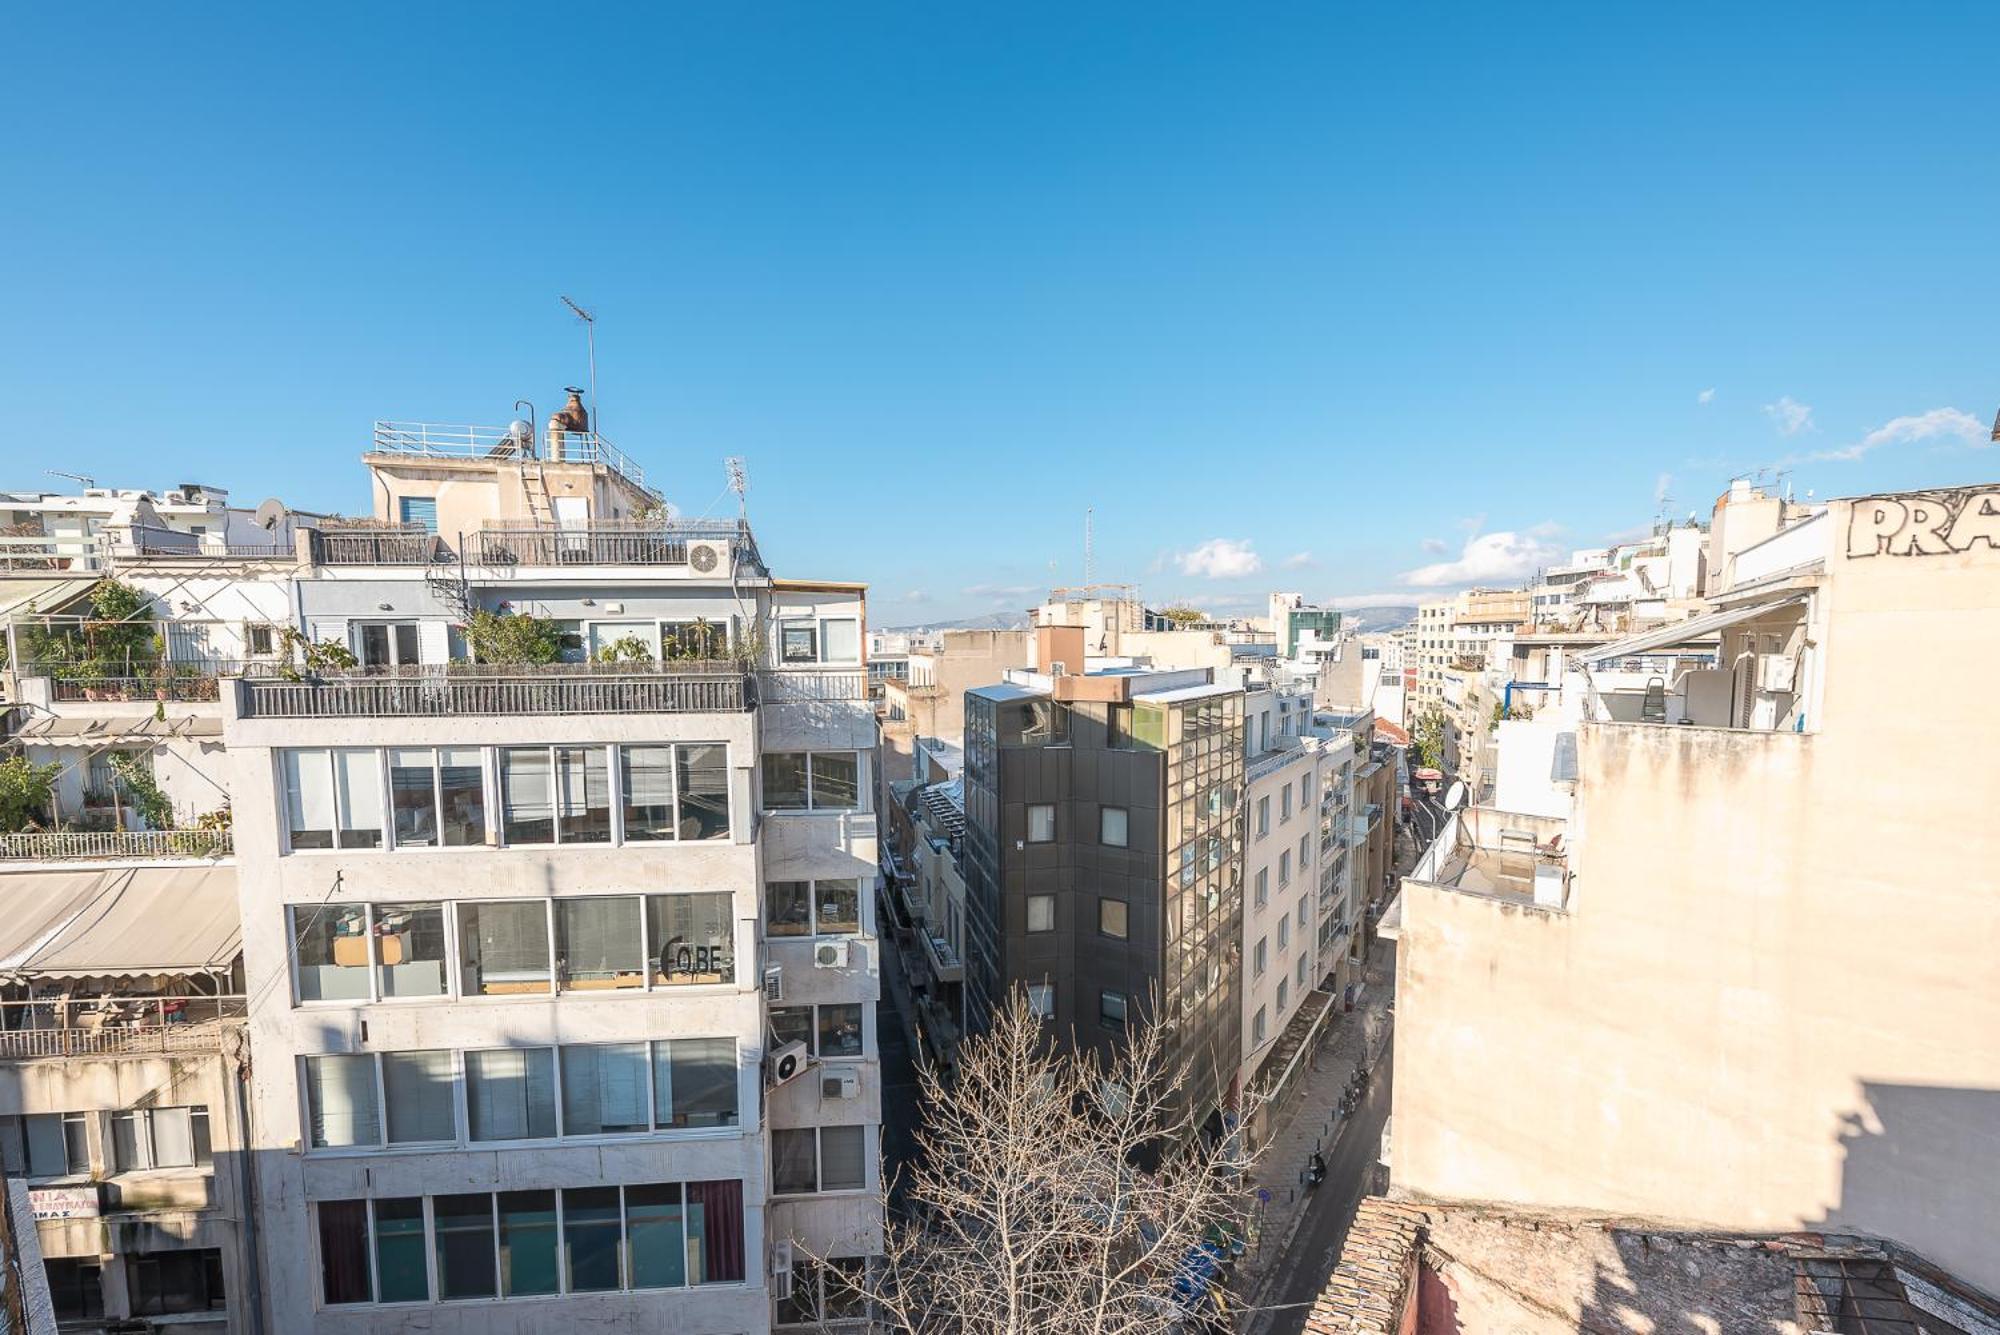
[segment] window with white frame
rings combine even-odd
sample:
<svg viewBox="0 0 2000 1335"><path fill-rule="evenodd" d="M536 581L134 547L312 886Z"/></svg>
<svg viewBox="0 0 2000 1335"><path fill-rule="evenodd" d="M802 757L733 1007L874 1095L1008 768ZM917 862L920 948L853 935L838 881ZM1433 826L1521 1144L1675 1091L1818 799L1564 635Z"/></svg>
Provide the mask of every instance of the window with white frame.
<svg viewBox="0 0 2000 1335"><path fill-rule="evenodd" d="M1292 791L1288 783L1280 792L1280 823L1286 822L1291 819L1293 810Z"/></svg>
<svg viewBox="0 0 2000 1335"><path fill-rule="evenodd" d="M23 1174L31 1178L58 1178L88 1175L92 1170L89 1141L89 1124L94 1114L80 1112L0 1115L0 1172Z"/></svg>
<svg viewBox="0 0 2000 1335"><path fill-rule="evenodd" d="M857 935L861 930L860 881L855 878L835 878L812 881L769 882L766 886L766 935L773 938Z"/></svg>
<svg viewBox="0 0 2000 1335"><path fill-rule="evenodd" d="M1128 847L1129 829L1129 813L1125 807L1102 806L1100 810L1100 842L1105 846Z"/></svg>
<svg viewBox="0 0 2000 1335"><path fill-rule="evenodd" d="M1258 799L1257 812L1257 837L1262 838L1268 835L1270 826L1270 800L1267 795Z"/></svg>
<svg viewBox="0 0 2000 1335"><path fill-rule="evenodd" d="M372 750L315 748L280 751L279 760L287 823L289 849L375 849L383 845L384 805L377 752Z"/></svg>
<svg viewBox="0 0 2000 1335"><path fill-rule="evenodd" d="M1284 951L1289 947L1290 939L1290 917L1282 916L1277 919L1277 946L1280 951Z"/></svg>
<svg viewBox="0 0 2000 1335"><path fill-rule="evenodd" d="M1307 866L1310 859L1310 834L1301 836L1298 852L1298 864L1302 872Z"/></svg>
<svg viewBox="0 0 2000 1335"><path fill-rule="evenodd" d="M843 1060L863 1058L866 1054L866 1015L864 1002L775 1007L769 1011L772 1051L794 1041L805 1044L808 1051L822 1060Z"/></svg>
<svg viewBox="0 0 2000 1335"><path fill-rule="evenodd" d="M854 617L826 617L796 616L781 618L779 624L779 661L782 666L795 666L825 664L857 664L861 662L859 619Z"/></svg>
<svg viewBox="0 0 2000 1335"><path fill-rule="evenodd" d="M852 810L860 806L859 754L852 751L766 753L762 758L762 800L765 810Z"/></svg>
<svg viewBox="0 0 2000 1335"><path fill-rule="evenodd" d="M362 622L354 627L355 651L362 668L380 668L415 665L420 662L418 623L414 621Z"/></svg>
<svg viewBox="0 0 2000 1335"><path fill-rule="evenodd" d="M208 1109L204 1106L122 1109L111 1114L111 1122L114 1171L119 1173L155 1169L205 1166L212 1162Z"/></svg>
<svg viewBox="0 0 2000 1335"><path fill-rule="evenodd" d="M394 844L398 848L484 845L487 835L483 756L478 748L423 748L392 748L388 754Z"/></svg>
<svg viewBox="0 0 2000 1335"><path fill-rule="evenodd" d="M1254 908L1259 909L1266 908L1268 901L1269 867L1261 867L1256 874L1254 884Z"/></svg>
<svg viewBox="0 0 2000 1335"><path fill-rule="evenodd" d="M1253 955L1253 977L1262 977L1267 970L1268 962L1268 938L1259 938L1254 948Z"/></svg>
<svg viewBox="0 0 2000 1335"><path fill-rule="evenodd" d="M1289 849L1280 852L1278 866L1278 882L1281 888L1288 885L1291 878L1291 854Z"/></svg>
<svg viewBox="0 0 2000 1335"><path fill-rule="evenodd" d="M789 1295L776 1302L775 1322L779 1327L801 1325L821 1329L835 1323L861 1322L869 1316L867 1257L835 1257L818 1260L802 1260L795 1262Z"/></svg>
<svg viewBox="0 0 2000 1335"><path fill-rule="evenodd" d="M1297 925L1302 929L1308 927L1310 922L1309 915L1309 907L1310 893L1301 895L1296 905Z"/></svg>
<svg viewBox="0 0 2000 1335"><path fill-rule="evenodd" d="M600 746L501 747L498 767L504 841L510 845L562 843L609 843L612 835L611 790L607 749Z"/></svg>
<svg viewBox="0 0 2000 1335"><path fill-rule="evenodd" d="M1026 810L1026 837L1028 843L1042 843L1053 842L1056 836L1056 818L1055 807L1051 804L1030 804Z"/></svg>
<svg viewBox="0 0 2000 1335"><path fill-rule="evenodd" d="M864 1125L772 1130L772 1191L778 1195L862 1190L866 1188L869 1130Z"/></svg>

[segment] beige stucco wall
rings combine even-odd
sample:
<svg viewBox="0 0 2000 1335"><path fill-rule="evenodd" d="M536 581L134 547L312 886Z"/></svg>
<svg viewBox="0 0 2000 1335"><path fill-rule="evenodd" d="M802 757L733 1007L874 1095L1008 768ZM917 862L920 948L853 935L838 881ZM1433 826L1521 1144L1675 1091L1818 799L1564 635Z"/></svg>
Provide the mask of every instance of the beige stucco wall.
<svg viewBox="0 0 2000 1335"><path fill-rule="evenodd" d="M1649 1214L1742 1228L1824 1227L1886 1234L1989 1290L2000 1290L2000 827L1992 816L2000 717L1991 692L2000 655L2000 551L1984 541L1963 551L1848 558L1837 535L1815 631L1826 668L1819 709L1803 735L1612 723L1582 728L1569 912L1552 913L1405 883L1394 1118L1395 1185L1419 1193Z"/></svg>

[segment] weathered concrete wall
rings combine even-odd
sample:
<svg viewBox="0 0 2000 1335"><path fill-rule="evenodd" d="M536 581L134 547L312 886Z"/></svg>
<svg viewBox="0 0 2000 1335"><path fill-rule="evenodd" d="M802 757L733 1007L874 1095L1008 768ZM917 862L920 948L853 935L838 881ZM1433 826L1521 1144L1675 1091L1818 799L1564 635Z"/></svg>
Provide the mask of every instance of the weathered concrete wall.
<svg viewBox="0 0 2000 1335"><path fill-rule="evenodd" d="M1834 550L1814 631L1826 674L1805 735L1617 724L1582 729L1569 913L1559 915L1406 884L1395 1097L1395 1176L1399 1188L1442 1196L1606 1209L1749 1229L1826 1225L1890 1236L1989 1290L2000 1290L2000 1254L1991 1243L2000 1179L2000 827L1993 819L1990 757L2000 751L1993 665L2000 660L2000 552L1989 539L1956 549L1846 556L1847 504L1836 502Z"/></svg>

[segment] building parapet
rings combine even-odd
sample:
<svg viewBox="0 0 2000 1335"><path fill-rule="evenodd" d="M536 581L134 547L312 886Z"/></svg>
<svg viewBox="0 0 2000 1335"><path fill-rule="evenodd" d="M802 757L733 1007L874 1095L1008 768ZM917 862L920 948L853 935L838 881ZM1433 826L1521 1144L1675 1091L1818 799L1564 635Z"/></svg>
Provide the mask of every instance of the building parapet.
<svg viewBox="0 0 2000 1335"><path fill-rule="evenodd" d="M755 706L750 674L738 664L669 662L664 664L564 665L495 668L466 665L423 669L420 676L339 676L300 681L244 679L237 682L239 716L293 718L446 717L468 715L674 713L741 713ZM865 674L855 674L863 681L857 698L865 698Z"/></svg>
<svg viewBox="0 0 2000 1335"><path fill-rule="evenodd" d="M225 1053L240 1041L247 1010L246 998L238 996L152 996L123 998L99 998L88 1001L40 1000L0 1003L0 1061Z"/></svg>
<svg viewBox="0 0 2000 1335"><path fill-rule="evenodd" d="M184 830L58 831L0 833L0 859L39 862L86 860L160 860L184 858L219 859L233 855L233 831L188 829Z"/></svg>
<svg viewBox="0 0 2000 1335"><path fill-rule="evenodd" d="M489 568L524 566L615 566L628 565L687 567L699 574L727 577L732 555L761 570L761 561L748 525L740 521L636 520L596 520L580 524L489 524L465 536L461 544L468 564Z"/></svg>
<svg viewBox="0 0 2000 1335"><path fill-rule="evenodd" d="M1566 911L1569 879L1566 819L1476 807L1451 814L1405 880L1447 890L1530 904L1543 909Z"/></svg>
<svg viewBox="0 0 2000 1335"><path fill-rule="evenodd" d="M643 469L598 433L566 429L549 433L545 457L538 459L533 429L521 433L518 428L377 420L368 453L421 459L586 464L610 468L639 486L645 486Z"/></svg>

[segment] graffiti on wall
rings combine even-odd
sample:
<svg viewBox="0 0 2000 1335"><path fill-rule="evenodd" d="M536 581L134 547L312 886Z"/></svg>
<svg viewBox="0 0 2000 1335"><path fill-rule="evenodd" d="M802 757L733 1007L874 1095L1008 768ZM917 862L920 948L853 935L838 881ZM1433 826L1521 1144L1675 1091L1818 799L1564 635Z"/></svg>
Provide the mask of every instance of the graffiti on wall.
<svg viewBox="0 0 2000 1335"><path fill-rule="evenodd" d="M2000 552L2000 487L1902 493L1854 499L1851 503L1846 554L1851 557L1944 555L1967 552L1983 541L1988 547Z"/></svg>

